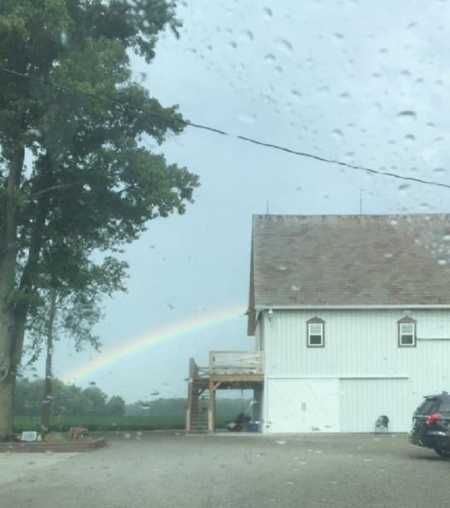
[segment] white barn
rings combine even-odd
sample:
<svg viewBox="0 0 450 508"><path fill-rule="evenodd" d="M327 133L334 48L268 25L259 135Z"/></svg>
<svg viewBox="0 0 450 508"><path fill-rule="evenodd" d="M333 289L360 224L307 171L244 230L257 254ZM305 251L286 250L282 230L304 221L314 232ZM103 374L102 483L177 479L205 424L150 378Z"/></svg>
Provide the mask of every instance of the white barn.
<svg viewBox="0 0 450 508"><path fill-rule="evenodd" d="M262 432L373 432L376 419L381 415L388 415L390 431L403 432L410 430L412 412L425 394L450 390L450 217L446 215L348 216L282 216L260 215L253 220L248 333L256 338L256 351L264 356L262 389L254 389L261 406Z"/></svg>

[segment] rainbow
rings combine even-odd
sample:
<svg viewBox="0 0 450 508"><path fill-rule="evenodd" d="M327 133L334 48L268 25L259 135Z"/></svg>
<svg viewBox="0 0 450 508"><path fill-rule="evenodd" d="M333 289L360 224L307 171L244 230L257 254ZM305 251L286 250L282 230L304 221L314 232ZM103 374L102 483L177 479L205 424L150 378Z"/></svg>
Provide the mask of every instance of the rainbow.
<svg viewBox="0 0 450 508"><path fill-rule="evenodd" d="M87 377L102 369L111 365L131 355L149 348L166 340L184 336L199 331L213 327L243 315L246 309L244 305L240 305L212 311L200 316L192 317L172 325L164 326L144 335L133 339L117 347L103 352L95 359L65 374L60 378L66 383L74 383Z"/></svg>

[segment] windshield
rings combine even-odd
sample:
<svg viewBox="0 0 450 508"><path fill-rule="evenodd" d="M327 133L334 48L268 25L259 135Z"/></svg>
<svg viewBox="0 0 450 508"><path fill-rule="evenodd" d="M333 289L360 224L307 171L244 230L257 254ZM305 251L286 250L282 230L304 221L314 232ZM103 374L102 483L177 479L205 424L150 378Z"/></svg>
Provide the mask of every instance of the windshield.
<svg viewBox="0 0 450 508"><path fill-rule="evenodd" d="M409 443L412 416L450 410L446 396L439 407L425 395L447 391L450 350L450 239L449 108L450 0L385 0L0 0L0 499L0 506L68 507L261 507L446 506L448 498L445 463L427 460L423 436ZM433 443L442 457L450 453L450 442Z"/></svg>

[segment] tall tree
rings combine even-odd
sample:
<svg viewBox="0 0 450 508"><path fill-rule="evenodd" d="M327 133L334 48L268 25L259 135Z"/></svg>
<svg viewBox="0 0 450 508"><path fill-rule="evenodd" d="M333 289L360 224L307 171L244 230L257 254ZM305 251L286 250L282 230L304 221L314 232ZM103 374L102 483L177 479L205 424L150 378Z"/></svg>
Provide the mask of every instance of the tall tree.
<svg viewBox="0 0 450 508"><path fill-rule="evenodd" d="M106 405L105 412L106 410L106 415L111 416L124 416L126 409L126 404L123 398L114 394L108 401Z"/></svg>
<svg viewBox="0 0 450 508"><path fill-rule="evenodd" d="M81 284L79 280L76 289L65 285L57 278L58 266L53 264L46 267L45 274L41 274L38 295L40 299L39 304L31 307L27 329L29 340L28 348L31 354L28 364L34 363L43 351L45 355L45 366L44 391L42 399L41 428L44 433L48 431L53 400L53 367L54 349L57 342L65 339L70 340L77 351L81 351L86 343L98 350L100 346L99 339L93 332L93 328L98 322L102 315L100 304L105 295L111 296L115 291L124 290L125 264L111 258L106 258L102 264L96 265L94 270L84 270ZM48 279L48 288L46 288L44 279Z"/></svg>
<svg viewBox="0 0 450 508"><path fill-rule="evenodd" d="M1 0L0 10L0 440L12 432L13 401L15 377L21 358L27 318L38 300L36 297L50 265L59 283L75 289L83 285L87 271L96 269L97 252L118 252L125 244L134 240L146 229L149 220L176 212L183 213L198 183L197 177L184 168L167 163L163 155L149 150L147 140L152 138L161 144L169 133L179 134L186 124L174 107L164 107L133 79L129 58L133 52L149 64L153 58L159 32L168 27L176 34L179 26L173 2L166 0L12 0Z"/></svg>

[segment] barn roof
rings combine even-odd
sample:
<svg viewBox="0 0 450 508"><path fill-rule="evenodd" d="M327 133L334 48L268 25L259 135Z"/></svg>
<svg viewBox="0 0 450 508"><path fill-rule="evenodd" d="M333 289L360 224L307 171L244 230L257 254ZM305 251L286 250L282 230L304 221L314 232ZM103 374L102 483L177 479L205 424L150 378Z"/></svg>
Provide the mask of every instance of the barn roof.
<svg viewBox="0 0 450 508"><path fill-rule="evenodd" d="M249 311L249 332L251 331L255 308L275 306L287 307L304 306L437 305L450 304L450 215L434 214L418 214L414 215L311 215L258 215L253 218Z"/></svg>

